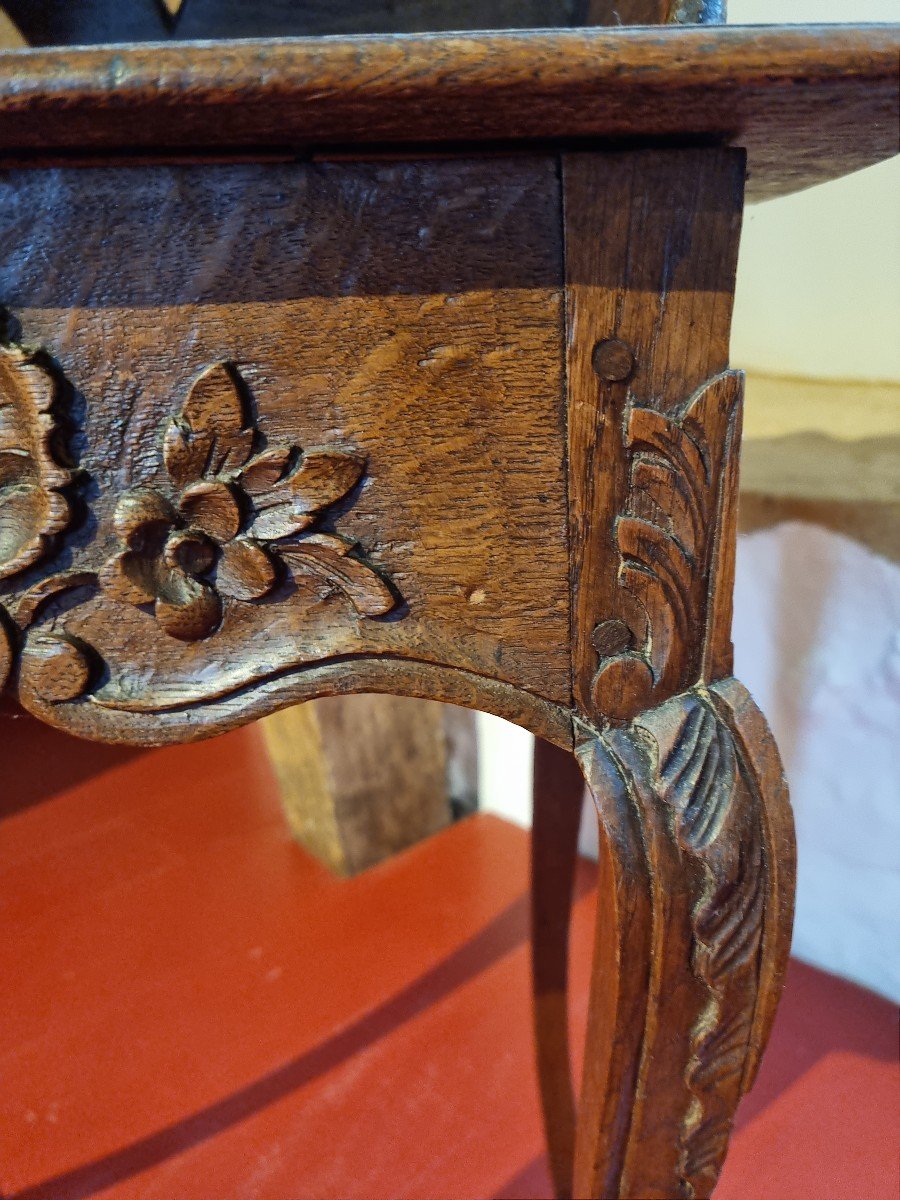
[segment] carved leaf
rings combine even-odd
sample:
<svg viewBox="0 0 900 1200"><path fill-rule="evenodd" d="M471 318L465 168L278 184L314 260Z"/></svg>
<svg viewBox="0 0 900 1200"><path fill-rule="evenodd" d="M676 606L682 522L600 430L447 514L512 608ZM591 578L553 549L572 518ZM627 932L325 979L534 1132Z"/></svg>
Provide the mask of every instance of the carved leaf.
<svg viewBox="0 0 900 1200"><path fill-rule="evenodd" d="M28 636L23 649L19 680L22 697L35 696L51 704L58 704L73 700L82 695L88 688L92 673L92 653L89 647L78 638L39 629Z"/></svg>
<svg viewBox="0 0 900 1200"><path fill-rule="evenodd" d="M743 1073L750 1023L747 1012L737 1008L728 1020L713 1024L703 1042L689 1067L688 1081L696 1091L712 1091L739 1081Z"/></svg>
<svg viewBox="0 0 900 1200"><path fill-rule="evenodd" d="M243 469L240 474L240 483L251 497L263 495L280 482L289 467L293 451L291 447L273 447L255 456Z"/></svg>
<svg viewBox="0 0 900 1200"><path fill-rule="evenodd" d="M164 461L171 478L177 487L184 487L203 478L235 473L246 463L252 452L255 430L252 426L247 426L242 381L236 369L228 363L217 363L202 373L191 387L180 416L169 423L164 438Z"/></svg>
<svg viewBox="0 0 900 1200"><path fill-rule="evenodd" d="M222 544L236 536L241 526L241 512L235 495L228 485L218 480L202 480L187 487L181 495L179 506L180 512L187 525L204 533Z"/></svg>
<svg viewBox="0 0 900 1200"><path fill-rule="evenodd" d="M701 891L691 910L691 970L707 995L691 1029L690 1055L684 1075L692 1097L679 1138L679 1170L686 1195L709 1196L727 1145L732 1113L742 1085L755 1012L747 998L755 995L767 889L771 886L764 857L759 799L738 753L732 731L703 695L687 692L639 717L635 723L655 738L659 760L650 786L673 812L672 830L686 865L700 866Z"/></svg>
<svg viewBox="0 0 900 1200"><path fill-rule="evenodd" d="M394 595L379 574L366 563L350 554L354 544L329 534L312 534L298 542L279 548L281 554L295 570L310 571L327 579L345 593L361 615L372 617L384 615L392 610L396 602Z"/></svg>
<svg viewBox="0 0 900 1200"><path fill-rule="evenodd" d="M718 889L711 893L697 913L698 971L714 985L726 978L735 967L745 963L754 956L761 936L764 899L765 864L762 859L762 848L760 838L754 835L747 843L742 845L731 874L725 878Z"/></svg>
<svg viewBox="0 0 900 1200"><path fill-rule="evenodd" d="M659 528L667 531L688 556L695 556L702 545L704 512L701 500L674 463L640 453L635 457L631 472L631 494L629 500L629 510Z"/></svg>
<svg viewBox="0 0 900 1200"><path fill-rule="evenodd" d="M11 576L34 564L45 554L50 540L68 526L71 514L70 504L61 491L71 482L72 473L57 461L52 447L57 428L52 409L54 394L53 380L46 370L21 347L13 345L0 346L0 579Z"/></svg>
<svg viewBox="0 0 900 1200"><path fill-rule="evenodd" d="M626 654L602 659L591 690L599 710L608 717L625 720L636 715L638 703L656 703L697 682L700 676L702 644L696 633L706 630L715 588L715 538L723 533L718 529L722 487L729 486L724 468L727 456L737 451L732 433L739 416L741 375L725 371L697 390L680 412L670 416L653 409L632 407L627 423L627 445L630 455L629 488L625 510L616 523L616 537L621 559L619 578L623 593L622 615L627 618L625 596L637 601L644 609L646 633L642 638L632 624L635 646ZM650 668L653 678L649 696L641 660Z"/></svg>
<svg viewBox="0 0 900 1200"><path fill-rule="evenodd" d="M365 458L348 452L326 448L315 448L306 451L294 471L270 490L254 497L257 514L249 530L252 536L268 540L282 538L302 531L312 523L317 513L344 498L360 479L365 465Z"/></svg>
<svg viewBox="0 0 900 1200"><path fill-rule="evenodd" d="M153 488L137 487L125 493L118 501L113 518L115 531L121 542L126 546L146 548L149 543L155 541L161 542L177 520L175 510L166 498Z"/></svg>
<svg viewBox="0 0 900 1200"><path fill-rule="evenodd" d="M157 593L157 560L137 551L125 550L111 557L104 565L99 574L99 581L103 590L114 599L137 606L155 601Z"/></svg>
<svg viewBox="0 0 900 1200"><path fill-rule="evenodd" d="M168 423L165 430L163 442L163 459L169 475L176 487L181 488L202 478L209 460L212 441L211 436L204 431L196 432L180 418L174 417Z"/></svg>
<svg viewBox="0 0 900 1200"><path fill-rule="evenodd" d="M68 593L71 600L71 593L88 589L93 593L98 582L98 577L95 572L75 569L67 569L40 579L19 596L11 615L19 629L25 630L36 621L44 608L57 598Z"/></svg>
<svg viewBox="0 0 900 1200"><path fill-rule="evenodd" d="M183 641L193 641L200 640L210 635L220 623L222 615L221 600L212 587L181 572L168 572L160 587L155 606L155 616L168 635Z"/></svg>
<svg viewBox="0 0 900 1200"><path fill-rule="evenodd" d="M236 599L248 601L258 599L267 594L275 584L277 576L275 564L267 552L254 540L239 537L224 547L216 575L216 583L221 592Z"/></svg>
<svg viewBox="0 0 900 1200"><path fill-rule="evenodd" d="M168 424L164 435L163 458L177 492L173 502L152 487L134 487L118 503L113 523L124 550L113 556L100 573L105 592L135 606L153 602L158 620L167 633L187 641L209 636L222 621L222 597L249 602L266 596L277 583L281 553L300 569L323 576L350 598L360 613L374 617L392 609L396 598L376 571L349 553L353 544L325 533L269 549L266 545L307 531L323 511L346 497L361 477L366 460L354 452L325 447L301 452L297 446L274 445L253 456L256 425L246 423L243 384L235 368L219 362L197 378L179 415Z"/></svg>
<svg viewBox="0 0 900 1200"><path fill-rule="evenodd" d="M702 703L694 701L681 725L676 739L660 766L661 794L680 816L677 826L679 841L693 851L704 850L718 836L735 791L737 771L737 762L730 733Z"/></svg>

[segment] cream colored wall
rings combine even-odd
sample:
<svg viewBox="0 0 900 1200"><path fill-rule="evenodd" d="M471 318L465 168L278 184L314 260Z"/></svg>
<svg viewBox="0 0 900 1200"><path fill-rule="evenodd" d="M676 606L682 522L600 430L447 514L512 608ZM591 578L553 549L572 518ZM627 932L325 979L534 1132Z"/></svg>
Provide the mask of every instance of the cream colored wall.
<svg viewBox="0 0 900 1200"><path fill-rule="evenodd" d="M732 342L732 361L751 372L839 380L900 382L900 220L897 213L900 190L900 157L807 192L751 207L746 212L742 240ZM729 0L729 23L838 22L842 21L900 21L900 0Z"/></svg>
<svg viewBox="0 0 900 1200"><path fill-rule="evenodd" d="M18 48L25 44L18 30L6 14L0 8L0 49Z"/></svg>

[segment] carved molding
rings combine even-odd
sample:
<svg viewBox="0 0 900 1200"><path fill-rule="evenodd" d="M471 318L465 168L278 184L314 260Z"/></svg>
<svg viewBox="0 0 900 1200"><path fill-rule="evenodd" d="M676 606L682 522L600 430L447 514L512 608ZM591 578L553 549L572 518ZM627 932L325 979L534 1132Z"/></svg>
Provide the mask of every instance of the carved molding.
<svg viewBox="0 0 900 1200"><path fill-rule="evenodd" d="M724 636L717 619L721 593L730 594L731 581L727 562L734 536L733 497L739 439L743 375L729 370L708 381L672 417L646 407L632 406L626 416L623 451L627 457L627 489L623 511L614 519L615 543L619 558L619 614L596 626L591 641L601 660L592 684L593 701L599 715L623 721L706 678L711 639Z"/></svg>
<svg viewBox="0 0 900 1200"><path fill-rule="evenodd" d="M621 1083L632 1111L629 1148L598 1184L622 1194L665 1194L666 1179L677 1177L684 1198L709 1197L724 1159L735 1109L749 1079L748 1062L761 1053L757 1006L767 965L787 958L787 940L771 946L766 939L767 912L787 919L771 864L777 856L771 840L769 806L787 808L786 793L766 797L759 776L737 741L733 720L718 696L701 688L684 693L637 717L630 725L583 732L578 754L597 806L603 836L621 857L615 867L632 896L632 912L646 911L646 923L632 926L621 972L641 973L647 955L652 963L643 1001L647 1008L644 1039L634 1044L635 1063ZM656 1102L669 1114L661 1136L654 1115ZM721 686L751 700L733 680ZM636 1021L634 1011L620 1011L618 1020ZM613 1022L607 1036L624 1038ZM777 852L790 856L792 841ZM667 1042L656 1044L657 1030ZM595 970L604 980L603 963Z"/></svg>

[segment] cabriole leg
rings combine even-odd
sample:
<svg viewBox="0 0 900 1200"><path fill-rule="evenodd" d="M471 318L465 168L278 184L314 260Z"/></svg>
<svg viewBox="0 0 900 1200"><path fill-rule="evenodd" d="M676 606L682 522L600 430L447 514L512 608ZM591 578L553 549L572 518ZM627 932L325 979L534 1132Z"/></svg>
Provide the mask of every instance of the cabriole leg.
<svg viewBox="0 0 900 1200"><path fill-rule="evenodd" d="M568 1030L568 967L569 933L584 782L579 765L571 752L538 738L534 750L532 857L531 865L533 1010L539 1086L550 1169L557 1197L571 1197L575 1134L575 1102L571 1075Z"/></svg>
<svg viewBox="0 0 900 1200"><path fill-rule="evenodd" d="M772 1024L789 948L794 882L793 824L778 754L762 716L741 684L730 679L680 695L635 718L628 726L584 733L576 751L598 811L601 851L600 891L585 1062L575 1151L574 1196L630 1198L709 1197L721 1169L737 1103L752 1082Z"/></svg>

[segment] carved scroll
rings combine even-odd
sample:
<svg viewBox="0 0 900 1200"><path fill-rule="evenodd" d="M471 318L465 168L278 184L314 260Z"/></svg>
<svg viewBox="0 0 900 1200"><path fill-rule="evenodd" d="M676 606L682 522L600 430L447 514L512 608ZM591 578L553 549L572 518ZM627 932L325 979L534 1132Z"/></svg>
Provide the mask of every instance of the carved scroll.
<svg viewBox="0 0 900 1200"><path fill-rule="evenodd" d="M576 1195L709 1197L724 1159L735 1108L750 1080L769 1027L788 950L790 915L782 873L792 874L793 842L789 807L776 751L748 694L732 679L710 690L687 692L640 716L628 728L611 727L601 736L585 734L578 754L597 805L608 868L609 915L600 919L576 1163ZM752 760L745 741L752 722L758 758ZM610 947L618 945L615 963L610 963Z"/></svg>
<svg viewBox="0 0 900 1200"><path fill-rule="evenodd" d="M57 387L54 376L39 355L15 344L0 345L0 581L20 574L43 559L72 519L70 501L66 491L73 479L73 471L64 463L61 430L55 410ZM0 691L13 668L17 640L14 624L4 606L0 603Z"/></svg>
<svg viewBox="0 0 900 1200"><path fill-rule="evenodd" d="M568 460L572 573L573 692L577 708L590 722L624 721L686 689L730 673L730 599L741 400L741 375L726 370L745 165L739 153L696 149L564 156L567 295Z"/></svg>
<svg viewBox="0 0 900 1200"><path fill-rule="evenodd" d="M676 413L670 416L653 409L635 406L627 413L624 451L628 462L628 486L624 511L615 519L615 540L620 559L621 615L597 626L592 641L601 659L591 688L596 711L614 719L626 719L706 677L704 666L723 640L727 642L730 614L719 616L721 592L730 597L735 519L729 510L736 481L743 377L730 370L709 381Z"/></svg>

